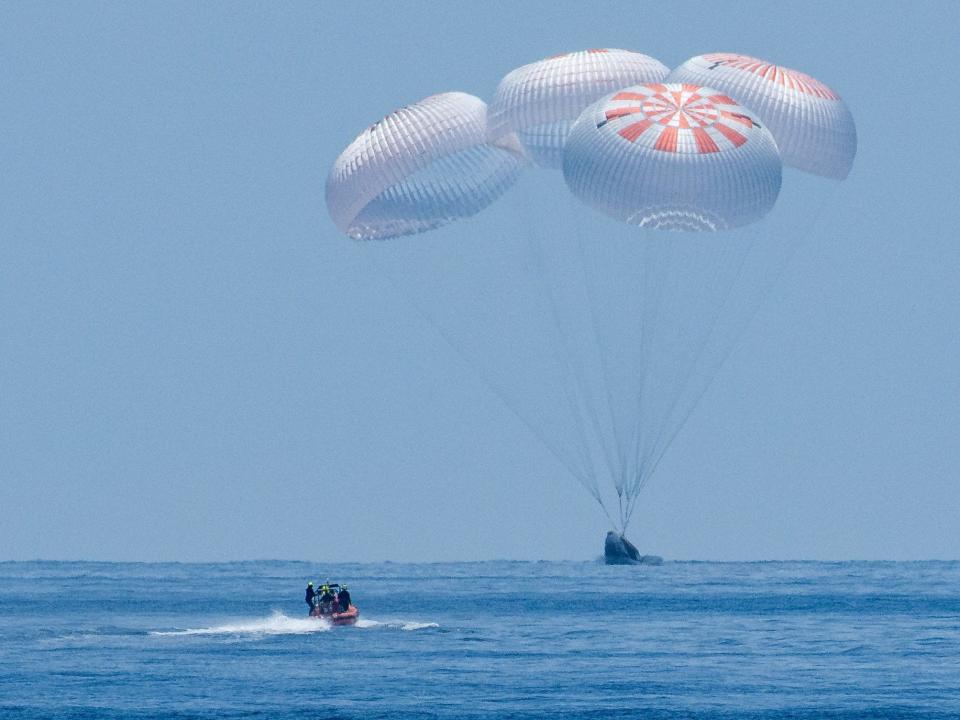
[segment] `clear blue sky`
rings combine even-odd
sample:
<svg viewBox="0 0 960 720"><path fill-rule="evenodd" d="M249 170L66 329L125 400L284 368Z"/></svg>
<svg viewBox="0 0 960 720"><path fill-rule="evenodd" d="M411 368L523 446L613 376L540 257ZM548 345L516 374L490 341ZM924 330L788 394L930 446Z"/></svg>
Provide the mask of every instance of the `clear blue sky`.
<svg viewBox="0 0 960 720"><path fill-rule="evenodd" d="M587 494L569 477L328 219L322 198L329 163L360 130L392 109L435 92L457 89L489 98L500 77L515 66L560 52L603 46L639 49L673 66L702 51L739 51L805 70L837 89L851 107L860 132L858 161L815 236L803 247L664 462L634 522L634 538L645 550L673 558L956 558L960 524L960 201L960 98L952 80L960 63L959 3L555 3L5 3L0 15L0 558L402 560L584 558L598 555L606 526ZM316 528L332 520L343 543L325 546Z"/></svg>

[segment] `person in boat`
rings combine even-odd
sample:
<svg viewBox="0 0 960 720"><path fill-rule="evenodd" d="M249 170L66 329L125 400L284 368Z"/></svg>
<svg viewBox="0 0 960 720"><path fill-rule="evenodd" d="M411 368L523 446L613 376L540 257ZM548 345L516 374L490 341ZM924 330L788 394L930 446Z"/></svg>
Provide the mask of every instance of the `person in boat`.
<svg viewBox="0 0 960 720"><path fill-rule="evenodd" d="M351 597L347 586L345 585L340 588L338 595L339 609L340 612L346 612L350 607L351 601Z"/></svg>
<svg viewBox="0 0 960 720"><path fill-rule="evenodd" d="M312 612L315 606L315 599L317 594L314 589L312 581L309 581L306 588L305 598L305 602L307 603L309 608L309 612Z"/></svg>
<svg viewBox="0 0 960 720"><path fill-rule="evenodd" d="M333 611L333 606L335 597L328 584L321 587L321 594L319 599L321 612L328 614Z"/></svg>

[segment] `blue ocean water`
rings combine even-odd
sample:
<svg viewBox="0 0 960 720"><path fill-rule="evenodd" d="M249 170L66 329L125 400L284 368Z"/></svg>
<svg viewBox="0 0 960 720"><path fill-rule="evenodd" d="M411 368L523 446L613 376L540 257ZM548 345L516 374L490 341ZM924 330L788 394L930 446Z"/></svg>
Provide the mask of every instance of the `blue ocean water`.
<svg viewBox="0 0 960 720"><path fill-rule="evenodd" d="M609 567L596 563L516 562L328 565L275 561L216 564L164 564L68 562L0 563L0 718L651 718L960 718L960 562L876 563L763 562L749 563L668 562L658 567ZM348 582L363 618L359 626L333 628L307 617L302 595L306 579Z"/></svg>

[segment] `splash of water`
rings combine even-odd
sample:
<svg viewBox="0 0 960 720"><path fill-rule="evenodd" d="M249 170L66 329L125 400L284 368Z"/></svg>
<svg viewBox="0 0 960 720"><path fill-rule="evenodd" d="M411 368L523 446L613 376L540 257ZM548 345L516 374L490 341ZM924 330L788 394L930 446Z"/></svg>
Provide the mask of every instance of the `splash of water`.
<svg viewBox="0 0 960 720"><path fill-rule="evenodd" d="M239 622L204 628L194 628L172 631L154 631L149 634L157 636L223 635L277 635L302 634L329 631L332 625L324 619L316 618L291 618L276 610L270 617Z"/></svg>

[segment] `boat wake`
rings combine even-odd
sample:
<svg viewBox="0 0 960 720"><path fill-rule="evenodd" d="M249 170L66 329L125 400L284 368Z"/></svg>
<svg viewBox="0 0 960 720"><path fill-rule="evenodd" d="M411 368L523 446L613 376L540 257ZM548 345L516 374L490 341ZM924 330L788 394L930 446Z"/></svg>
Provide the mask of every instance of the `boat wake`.
<svg viewBox="0 0 960 720"><path fill-rule="evenodd" d="M333 627L329 621L319 618L292 618L277 610L268 618L254 619L203 628L192 628L162 631L150 631L150 636L216 636L220 635L253 636L295 635L330 631ZM381 621L361 617L355 624L355 628L368 629L398 629L404 631L413 631L440 627L437 623L405 620L393 620Z"/></svg>
<svg viewBox="0 0 960 720"><path fill-rule="evenodd" d="M158 636L236 635L285 635L304 634L329 631L332 627L330 623L323 619L315 618L291 618L276 610L269 618L255 619L205 628L192 628L180 630L164 631L152 631L149 635Z"/></svg>
<svg viewBox="0 0 960 720"><path fill-rule="evenodd" d="M361 617L354 627L366 629L376 628L385 629L398 629L404 631L412 631L435 628L439 628L439 624L434 622L424 622L404 620L395 620L379 621L371 619L365 619Z"/></svg>

